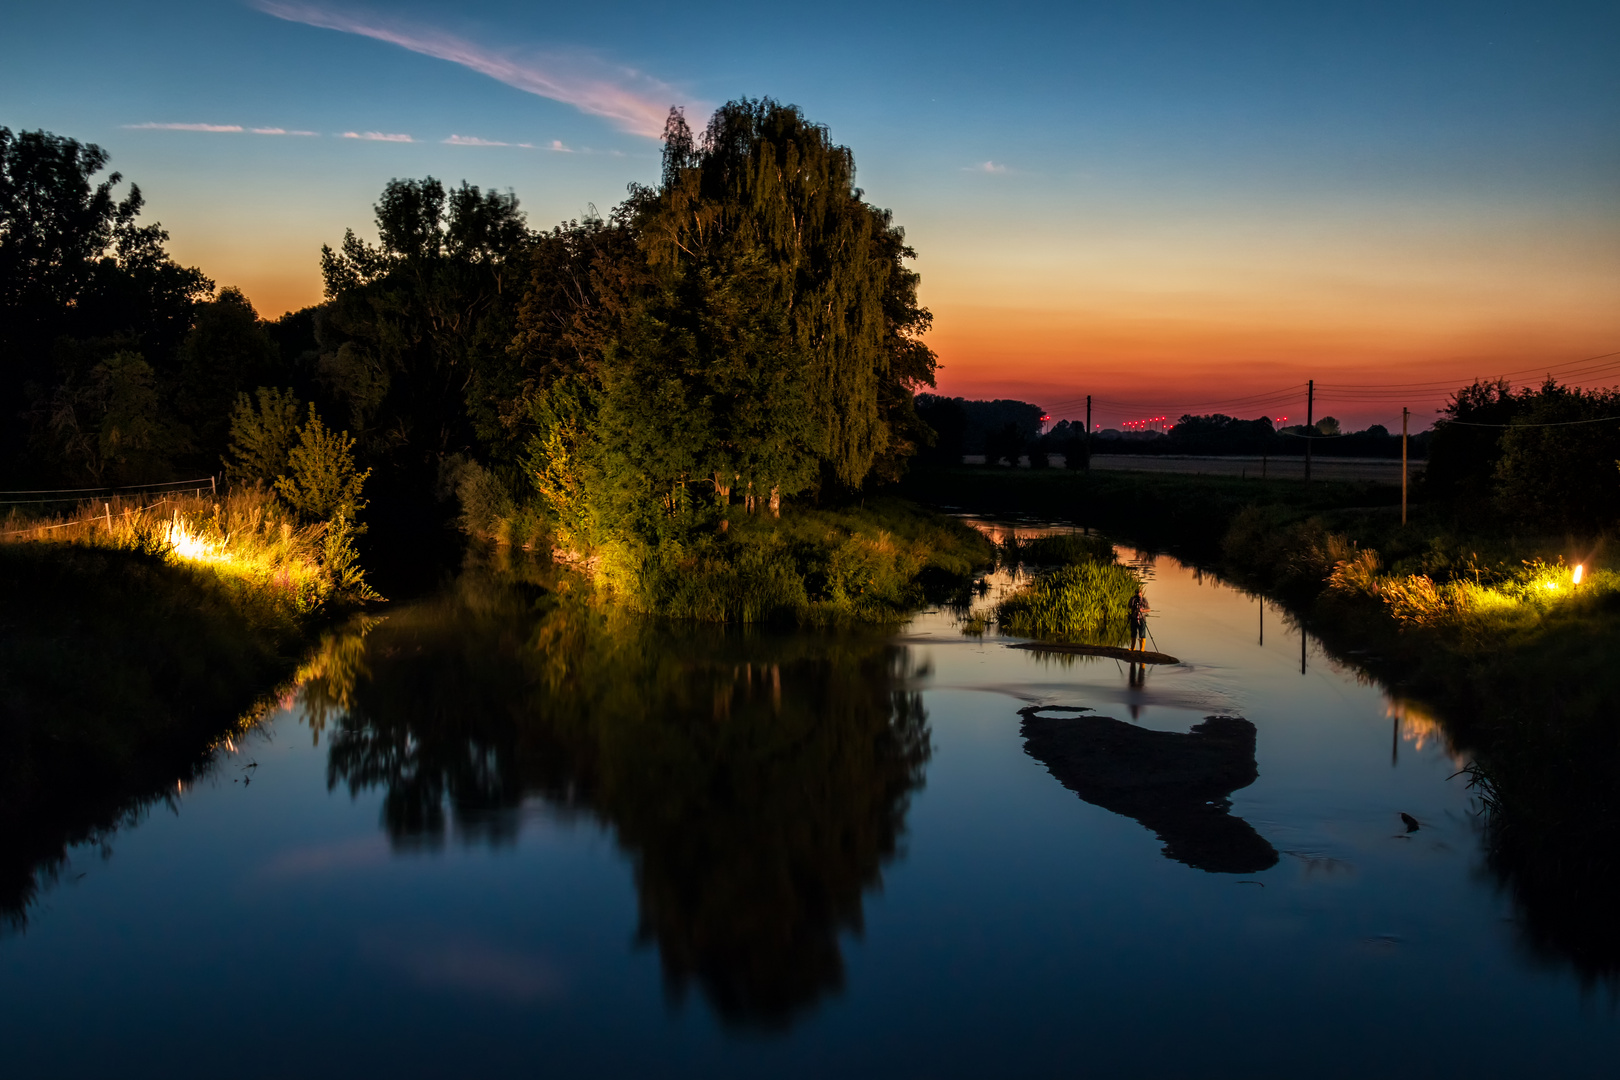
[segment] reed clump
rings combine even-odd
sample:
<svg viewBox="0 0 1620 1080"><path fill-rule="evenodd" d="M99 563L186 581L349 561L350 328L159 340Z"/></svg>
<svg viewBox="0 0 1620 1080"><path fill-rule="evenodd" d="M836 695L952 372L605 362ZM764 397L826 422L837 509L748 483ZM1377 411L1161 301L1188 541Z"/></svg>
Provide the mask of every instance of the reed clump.
<svg viewBox="0 0 1620 1080"><path fill-rule="evenodd" d="M1136 572L1111 561L1092 561L1066 565L1040 576L996 605L995 616L1001 633L1044 640L1084 644L1123 645L1129 641L1128 603L1141 582Z"/></svg>

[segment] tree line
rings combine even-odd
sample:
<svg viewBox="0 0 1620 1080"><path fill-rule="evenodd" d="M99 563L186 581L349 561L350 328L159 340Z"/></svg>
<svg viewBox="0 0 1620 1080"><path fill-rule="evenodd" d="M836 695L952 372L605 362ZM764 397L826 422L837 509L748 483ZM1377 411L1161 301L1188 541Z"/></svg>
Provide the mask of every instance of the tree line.
<svg viewBox="0 0 1620 1080"><path fill-rule="evenodd" d="M368 500L392 522L441 523L459 507L474 532L526 516L581 553L627 535L653 545L719 529L738 514L777 512L784 497L844 495L900 476L915 456L945 464L977 452L994 461L1083 465L1089 453L1299 454L1309 433L1317 455L1399 456L1401 439L1378 425L1349 433L1328 417L1308 431L1222 415L1183 416L1164 437L1140 440L1063 421L1046 431L1041 407L1016 400L973 401L930 394L937 359L922 339L930 325L903 230L856 187L854 156L793 106L744 99L721 106L700 133L671 111L658 184L634 185L610 212L534 230L512 193L426 178L390 180L375 206L376 244L351 231L320 254L324 301L273 320L262 319L243 294L171 259L160 223L142 224L143 192L112 171L104 149L49 133L0 131L0 410L7 416L0 460L8 488L119 486L221 472L234 482L269 484L309 516L354 516ZM1460 390L1410 452L1428 460L1425 490L1502 514L1575 524L1620 516L1613 464L1620 455L1616 392L1569 389L1550 382L1536 389L1481 382Z"/></svg>
<svg viewBox="0 0 1620 1080"><path fill-rule="evenodd" d="M1037 468L1060 456L1073 468L1083 467L1088 454L1303 455L1306 435L1316 439L1315 454L1334 456L1400 457L1400 437L1378 424L1361 431L1344 431L1337 420L1327 416L1308 429L1305 425L1277 428L1269 417L1246 420L1221 414L1184 415L1166 432L1127 432L1116 429L1095 430L1088 441L1083 421L1062 420L1043 430L1048 417L1040 406L1017 400L976 400L923 393L917 396L918 414L936 435L924 457L940 464L959 464L964 454L984 455L987 464L1015 463L1025 457ZM1427 451L1428 433L1414 435L1408 450L1420 458Z"/></svg>
<svg viewBox="0 0 1620 1080"><path fill-rule="evenodd" d="M775 512L785 497L846 493L898 475L929 433L915 414L914 391L932 383L936 359L921 339L929 324L903 230L856 187L854 156L793 106L746 98L723 105L699 133L672 109L657 185L630 184L627 199L607 213L533 230L513 193L426 178L390 180L375 206L376 243L353 232L320 253L324 301L276 320L261 319L243 294L169 258L161 225L139 225L143 195L106 168L105 150L45 132L0 132L0 406L10 418L2 466L11 486L136 484L216 471L330 505L360 503L357 479L367 478L371 501L401 520L444 520L457 490L497 507L539 507L565 542L584 550L621 534L648 540L716 527L730 515Z"/></svg>

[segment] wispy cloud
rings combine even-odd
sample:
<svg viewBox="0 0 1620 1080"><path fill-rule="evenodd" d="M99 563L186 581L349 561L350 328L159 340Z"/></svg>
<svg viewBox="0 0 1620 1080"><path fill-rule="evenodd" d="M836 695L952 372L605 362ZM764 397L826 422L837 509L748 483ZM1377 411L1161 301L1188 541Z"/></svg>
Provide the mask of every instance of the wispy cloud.
<svg viewBox="0 0 1620 1080"><path fill-rule="evenodd" d="M136 130L161 130L218 133L241 133L248 131L257 135L318 137L319 133L315 131L286 129L278 127L254 127L245 129L242 125L230 124L186 123L166 123L146 122L146 123L122 125L125 129Z"/></svg>
<svg viewBox="0 0 1620 1080"><path fill-rule="evenodd" d="M251 0L260 11L282 20L368 37L469 68L518 89L570 105L585 113L608 119L625 132L654 137L661 135L670 104L677 103L676 92L668 85L632 69L612 65L588 53L519 55L515 52L490 49L439 30L373 16L361 16L278 0Z"/></svg>
<svg viewBox="0 0 1620 1080"><path fill-rule="evenodd" d="M375 141L397 143L411 143L415 141L411 135L403 133L388 133L373 131L364 132L348 131L340 134L340 138L368 141Z"/></svg>
<svg viewBox="0 0 1620 1080"><path fill-rule="evenodd" d="M1007 165L988 160L975 166L964 167L962 171L978 172L990 174L1004 174L1010 171Z"/></svg>
<svg viewBox="0 0 1620 1080"><path fill-rule="evenodd" d="M241 133L245 129L240 125L225 125L201 123L167 123L145 122L147 123L123 125L126 129L139 130L162 130L225 133Z"/></svg>
<svg viewBox="0 0 1620 1080"><path fill-rule="evenodd" d="M575 152L572 148L568 147L559 140L553 140L546 148L556 152L567 153L571 153Z"/></svg>
<svg viewBox="0 0 1620 1080"><path fill-rule="evenodd" d="M507 147L534 148L532 144L506 142L456 134L452 134L441 142L445 145L479 147Z"/></svg>

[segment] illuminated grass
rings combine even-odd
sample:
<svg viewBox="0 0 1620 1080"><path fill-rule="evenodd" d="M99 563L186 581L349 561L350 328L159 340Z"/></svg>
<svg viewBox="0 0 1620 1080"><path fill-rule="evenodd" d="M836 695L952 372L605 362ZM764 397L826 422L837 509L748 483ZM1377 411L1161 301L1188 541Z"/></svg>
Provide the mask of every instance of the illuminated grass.
<svg viewBox="0 0 1620 1080"><path fill-rule="evenodd" d="M135 551L162 557L177 564L206 569L247 599L308 614L331 601L377 599L356 567L347 529L341 524L299 525L270 491L252 487L220 495L170 495L156 501L127 498L87 501L68 514L28 518L13 510L0 530L7 543L37 543Z"/></svg>
<svg viewBox="0 0 1620 1080"><path fill-rule="evenodd" d="M1578 602L1584 604L1620 591L1620 574L1607 570L1586 571L1585 567L1569 567L1561 560L1550 564L1538 559L1525 562L1519 570L1477 573L1472 581L1464 576L1441 582L1426 574L1381 574L1378 552L1366 548L1353 558L1338 561L1327 579L1328 592L1342 596L1377 598L1399 625L1410 627L1451 627L1478 631L1494 625L1503 628L1516 624L1529 624Z"/></svg>
<svg viewBox="0 0 1620 1080"><path fill-rule="evenodd" d="M1134 570L1113 563L1087 562L1064 566L1043 576L1001 601L995 608L996 621L1002 633L1044 640L1086 644L1125 645L1129 639L1128 604L1140 581Z"/></svg>

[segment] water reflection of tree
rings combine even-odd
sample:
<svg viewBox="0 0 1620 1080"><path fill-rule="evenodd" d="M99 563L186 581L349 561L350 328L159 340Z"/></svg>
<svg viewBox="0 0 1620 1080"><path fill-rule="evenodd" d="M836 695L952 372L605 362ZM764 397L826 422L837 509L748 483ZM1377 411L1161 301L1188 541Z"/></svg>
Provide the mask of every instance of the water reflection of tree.
<svg viewBox="0 0 1620 1080"><path fill-rule="evenodd" d="M503 844L516 836L523 801L538 796L557 808L590 813L612 827L635 863L642 940L657 944L673 998L695 982L727 1022L778 1025L843 983L839 933L861 931L863 891L875 887L902 834L909 794L920 786L929 750L927 720L918 695L898 689L908 654L874 636L743 633L694 626L666 627L504 586L472 574L448 601L396 614L372 634L347 696L351 709L332 729L328 781L356 790L383 788L385 826L397 845L435 845L447 838Z"/></svg>

